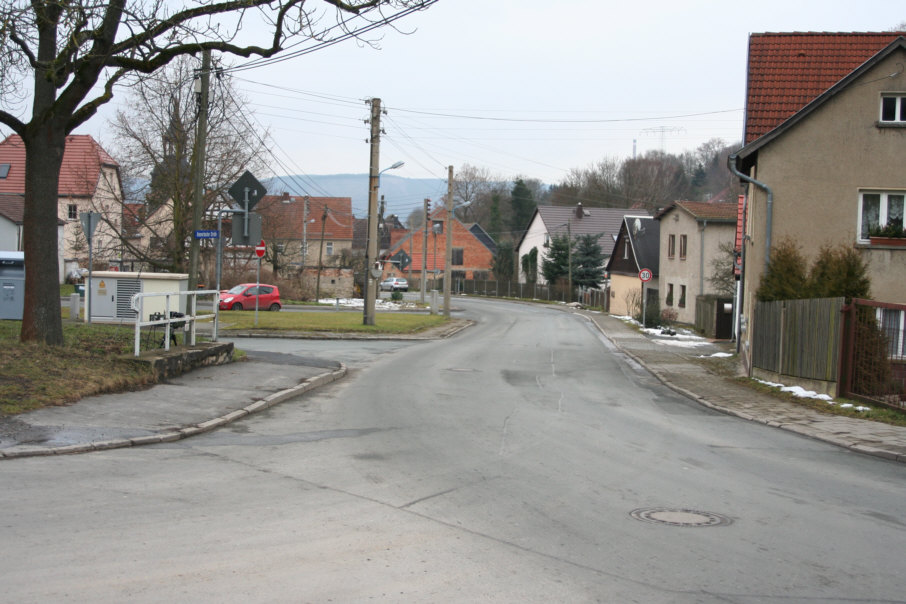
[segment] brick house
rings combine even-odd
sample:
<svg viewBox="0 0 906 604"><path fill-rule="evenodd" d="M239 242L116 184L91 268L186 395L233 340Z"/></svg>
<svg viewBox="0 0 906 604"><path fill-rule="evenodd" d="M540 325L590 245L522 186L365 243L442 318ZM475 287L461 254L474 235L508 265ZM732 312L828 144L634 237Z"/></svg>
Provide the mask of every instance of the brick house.
<svg viewBox="0 0 906 604"><path fill-rule="evenodd" d="M903 162L906 150L906 32L875 33L767 33L751 35L749 42L744 147L730 158L730 165L748 185L743 219L745 226L740 338L744 362L749 365L753 332L759 328L753 321L755 294L769 259L772 244L786 237L795 239L809 262L823 245L843 245L858 250L869 267L872 297L880 302L906 303L906 248L871 242L869 229L891 222L903 228L906 179Z"/></svg>
<svg viewBox="0 0 906 604"><path fill-rule="evenodd" d="M119 164L90 135L71 135L66 137L66 144L60 172L58 191L58 217L63 223L62 233L58 245L60 257L60 276L61 282L70 268L87 265L89 251L79 216L83 212L97 212L103 216L92 238L93 257L96 263L104 263L119 267L122 257L120 234L122 229L123 199ZM25 190L25 146L19 135L9 135L0 145L0 194L24 195Z"/></svg>
<svg viewBox="0 0 906 604"><path fill-rule="evenodd" d="M403 277L409 279L419 279L424 261L428 280L436 274L441 278L445 269L446 231L447 210L441 207L434 210L428 218L427 227L412 231L397 229L391 233L391 246L384 254L383 278L394 277ZM455 217L451 220L452 230L452 279L489 279L493 265L494 253L488 243L490 239L482 229L477 235L474 226L464 224Z"/></svg>

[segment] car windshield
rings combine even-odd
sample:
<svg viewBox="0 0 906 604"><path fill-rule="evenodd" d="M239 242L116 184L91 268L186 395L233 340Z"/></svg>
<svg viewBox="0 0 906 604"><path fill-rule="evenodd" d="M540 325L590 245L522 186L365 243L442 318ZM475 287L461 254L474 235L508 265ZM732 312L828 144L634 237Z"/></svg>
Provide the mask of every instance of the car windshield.
<svg viewBox="0 0 906 604"><path fill-rule="evenodd" d="M230 289L227 293L230 294L238 294L242 293L245 288L245 286L241 285L237 285Z"/></svg>

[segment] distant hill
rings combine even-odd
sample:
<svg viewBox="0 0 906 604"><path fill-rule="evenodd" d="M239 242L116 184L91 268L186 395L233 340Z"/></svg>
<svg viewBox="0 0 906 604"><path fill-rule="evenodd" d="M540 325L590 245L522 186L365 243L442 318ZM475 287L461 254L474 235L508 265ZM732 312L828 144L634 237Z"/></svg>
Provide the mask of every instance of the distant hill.
<svg viewBox="0 0 906 604"><path fill-rule="evenodd" d="M363 218L367 216L368 193L368 184L369 178L367 174L338 174L336 175L295 175L276 177L262 183L268 188L268 194L276 195L287 192L295 196L308 195L312 196L351 197L354 215ZM447 179L417 179L401 177L386 173L381 175L379 195L383 195L391 212L406 214L426 198L439 201L447 189Z"/></svg>

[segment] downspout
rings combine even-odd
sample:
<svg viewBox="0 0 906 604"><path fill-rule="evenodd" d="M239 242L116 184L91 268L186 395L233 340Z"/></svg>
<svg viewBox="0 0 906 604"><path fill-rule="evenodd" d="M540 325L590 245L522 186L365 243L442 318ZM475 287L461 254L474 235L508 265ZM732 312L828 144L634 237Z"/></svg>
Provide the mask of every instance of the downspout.
<svg viewBox="0 0 906 604"><path fill-rule="evenodd" d="M733 174L742 180L764 190L767 196L765 234L765 267L770 263L770 255L772 235L772 223L773 191L766 184L754 179L739 171L736 165L737 157L736 153L728 155L728 167ZM745 232L743 232L743 240L745 237Z"/></svg>

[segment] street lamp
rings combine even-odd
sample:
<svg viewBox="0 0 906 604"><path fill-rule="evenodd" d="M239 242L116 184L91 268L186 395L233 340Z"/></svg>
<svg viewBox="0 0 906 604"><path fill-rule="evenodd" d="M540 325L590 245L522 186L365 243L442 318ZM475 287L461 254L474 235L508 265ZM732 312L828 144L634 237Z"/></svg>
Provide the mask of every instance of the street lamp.
<svg viewBox="0 0 906 604"><path fill-rule="evenodd" d="M379 278L382 272L377 263L377 224L378 220L377 213L377 198L380 176L383 172L404 166L404 161L397 161L389 167L374 173L376 160L372 164L372 173L370 177L369 198L368 229L366 248L365 285L364 293L365 297L364 303L363 320L363 325L375 325L375 311L376 285L375 280Z"/></svg>

